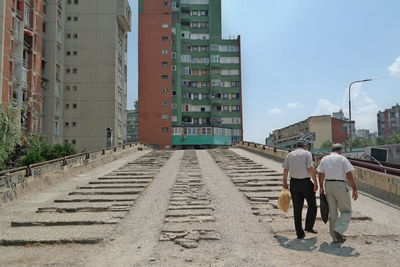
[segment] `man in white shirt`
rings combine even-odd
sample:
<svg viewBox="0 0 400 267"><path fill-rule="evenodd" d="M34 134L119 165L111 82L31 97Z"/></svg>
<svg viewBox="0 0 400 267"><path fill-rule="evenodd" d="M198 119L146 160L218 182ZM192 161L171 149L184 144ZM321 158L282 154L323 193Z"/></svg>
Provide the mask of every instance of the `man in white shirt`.
<svg viewBox="0 0 400 267"><path fill-rule="evenodd" d="M287 189L289 188L287 179L290 172L290 189L293 205L294 219L296 232L298 239L302 239L306 236L304 231L316 234L318 232L313 229L315 223L317 211L317 207L315 193L318 189L318 185L314 168L313 167L313 163L312 154L307 150L307 145L300 141L297 145L297 149L289 153L285 159L282 166L284 168L283 177L283 188ZM308 208L307 207L307 212L305 225L305 229L303 231L302 222L302 212L304 204L304 199L306 199ZM311 182L310 177L312 178L313 182Z"/></svg>
<svg viewBox="0 0 400 267"><path fill-rule="evenodd" d="M326 193L326 197L328 202L330 216L329 220L330 232L334 243L344 243L346 239L344 238L343 233L348 229L351 218L352 209L351 206L351 200L349 190L346 181L349 183L352 188L352 196L355 201L358 197L357 188L352 173L353 167L347 158L341 155L343 148L342 144L334 144L332 147L332 152L330 155L323 157L317 169L319 174L320 194ZM338 219L338 211L340 211L340 216Z"/></svg>

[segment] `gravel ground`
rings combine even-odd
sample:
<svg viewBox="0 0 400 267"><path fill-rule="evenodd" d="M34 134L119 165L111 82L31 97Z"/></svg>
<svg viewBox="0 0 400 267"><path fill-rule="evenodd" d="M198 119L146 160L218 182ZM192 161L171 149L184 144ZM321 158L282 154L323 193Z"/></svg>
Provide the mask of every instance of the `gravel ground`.
<svg viewBox="0 0 400 267"><path fill-rule="evenodd" d="M215 219L213 226L219 235L219 240L202 240L197 248L186 249L172 242L160 242L159 238L164 225L171 195L175 183L182 171L179 167L184 151L175 151L145 192L138 198L128 214L117 227L111 239L101 244L93 245L64 245L17 247L0 247L0 266L6 266L217 266L343 266L398 266L400 243L400 210L364 196L354 203L354 210L373 219L370 221L352 222L349 232L349 240L341 246L331 244L327 225L317 221L318 235L311 235L300 241L295 238L292 219L288 218L275 222L264 220L262 216L254 216L250 203L214 161L206 150L198 150L196 153L205 189L208 195ZM269 168L281 172L280 163L240 149L234 149L235 152ZM90 176L99 175L121 166L129 159L123 159L92 171ZM79 185L76 181L55 186L60 190L65 191ZM15 203L7 207L1 207L0 213L11 207L20 207L22 202ZM36 202L47 201L54 196L48 196L44 199L37 197ZM31 195L25 201L35 201Z"/></svg>

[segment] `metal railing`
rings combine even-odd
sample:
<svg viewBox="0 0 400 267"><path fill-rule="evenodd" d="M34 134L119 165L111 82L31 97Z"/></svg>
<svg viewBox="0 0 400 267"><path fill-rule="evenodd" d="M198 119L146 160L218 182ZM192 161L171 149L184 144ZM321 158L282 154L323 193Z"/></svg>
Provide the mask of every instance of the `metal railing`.
<svg viewBox="0 0 400 267"><path fill-rule="evenodd" d="M378 164L372 161L368 161L359 159L348 158L351 163L355 166L365 168L370 170L389 174L397 176L400 176L400 165L382 163ZM245 146L257 148L260 147L264 150L268 148L272 149L275 151L285 151L289 152L292 150L285 148L277 147L264 145L252 142L242 141L238 142L236 142L231 145L241 144ZM313 153L314 160L315 159L319 160L323 157L327 154Z"/></svg>

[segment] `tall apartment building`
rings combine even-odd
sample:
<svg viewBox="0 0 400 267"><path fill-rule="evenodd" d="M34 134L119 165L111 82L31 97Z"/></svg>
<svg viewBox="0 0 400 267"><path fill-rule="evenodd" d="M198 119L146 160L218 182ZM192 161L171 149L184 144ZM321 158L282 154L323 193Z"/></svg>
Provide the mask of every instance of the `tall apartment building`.
<svg viewBox="0 0 400 267"><path fill-rule="evenodd" d="M45 127L45 133L51 143L62 142L70 142L79 150L91 150L123 143L125 134L126 120L125 116L127 92L127 33L131 28L131 10L127 0L102 1L98 0L67 0L63 1L53 1L49 6L49 16L47 36L48 40L46 51L48 58L46 65L46 76L48 80L46 84Z"/></svg>
<svg viewBox="0 0 400 267"><path fill-rule="evenodd" d="M160 147L207 146L229 145L234 141L243 139L242 114L242 101L240 50L240 36L236 39L222 39L221 32L221 0L159 0L151 1L139 0L139 140Z"/></svg>
<svg viewBox="0 0 400 267"><path fill-rule="evenodd" d="M16 120L21 122L21 129L27 133L41 133L43 125L43 114L42 67L45 60L42 56L43 39L46 19L45 14L47 1L43 0L2 0L0 11L1 51L1 102L7 105L15 111Z"/></svg>
<svg viewBox="0 0 400 267"><path fill-rule="evenodd" d="M400 134L400 108L399 104L396 105L389 109L385 109L384 111L379 111L377 115L378 133L379 136L387 138L388 137L393 134Z"/></svg>

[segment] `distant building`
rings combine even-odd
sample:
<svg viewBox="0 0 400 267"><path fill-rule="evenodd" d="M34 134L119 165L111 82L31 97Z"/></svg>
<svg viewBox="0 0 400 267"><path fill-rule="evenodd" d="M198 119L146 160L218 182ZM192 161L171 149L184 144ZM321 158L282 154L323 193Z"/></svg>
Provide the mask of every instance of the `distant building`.
<svg viewBox="0 0 400 267"><path fill-rule="evenodd" d="M336 119L344 121L343 122L343 126L346 130L349 137L350 134L350 131L349 118L346 118L341 108L339 111L340 112L334 112L332 113L332 117ZM355 123L356 122L352 121L352 136L356 136L356 132Z"/></svg>
<svg viewBox="0 0 400 267"><path fill-rule="evenodd" d="M126 142L128 143L138 141L138 101L135 101L134 108L134 110L127 110L126 114L127 120L127 127Z"/></svg>
<svg viewBox="0 0 400 267"><path fill-rule="evenodd" d="M400 108L399 104L396 105L391 108L384 111L379 111L377 115L378 133L379 136L387 138L388 137L393 134L400 134Z"/></svg>
<svg viewBox="0 0 400 267"><path fill-rule="evenodd" d="M375 132L370 132L370 130L366 129L360 129L356 130L356 137L358 138L362 138L372 140L376 139L377 133Z"/></svg>
<svg viewBox="0 0 400 267"><path fill-rule="evenodd" d="M334 118L329 115L324 115L320 116L312 116L303 121L291 125L280 129L274 130L272 134L266 139L266 143L275 146L280 147L291 148L295 146L295 144L302 140L308 141L311 145L311 149L319 149L324 142L329 141L336 143L343 143L348 140L347 130L345 127L346 121L340 119Z"/></svg>

